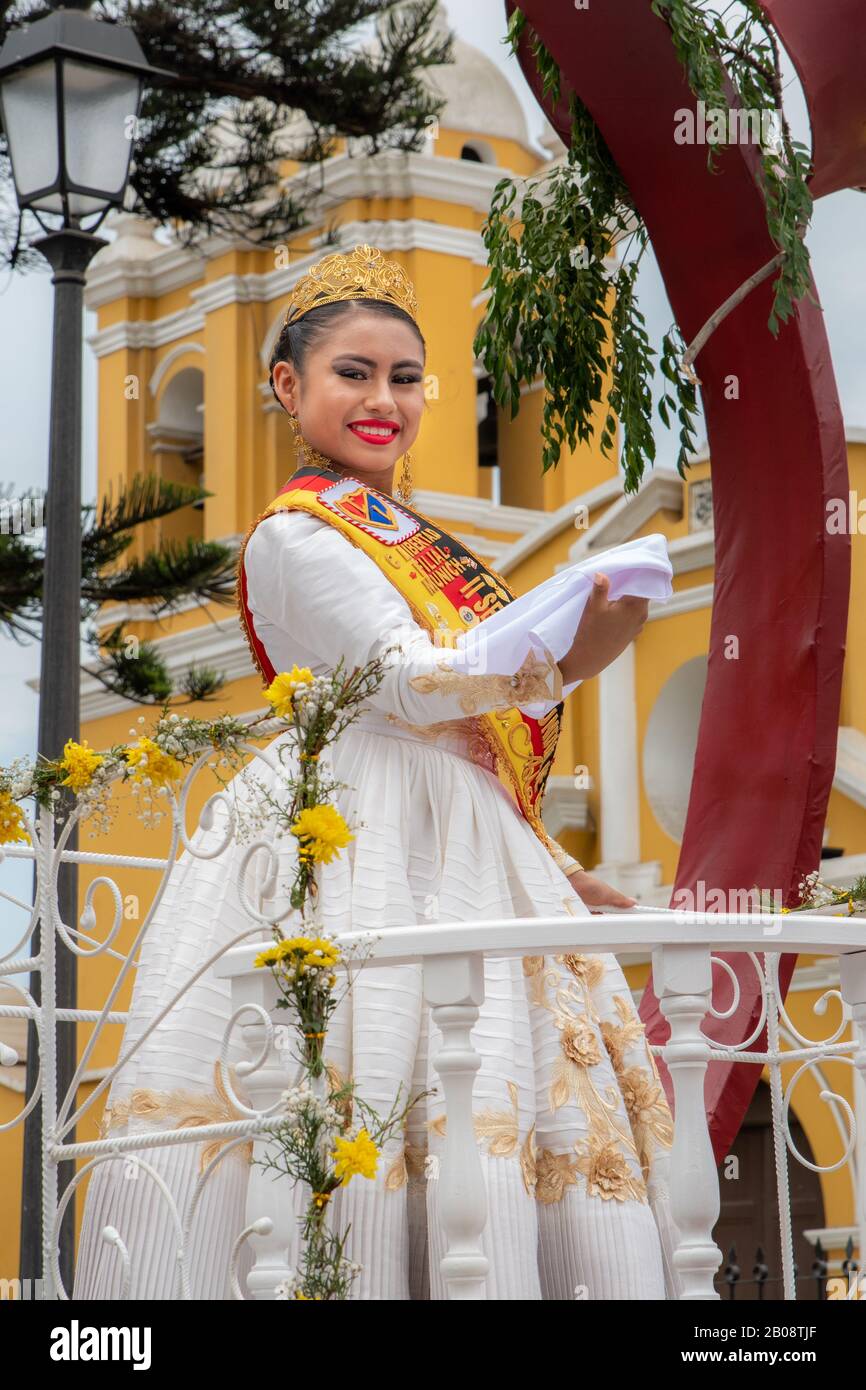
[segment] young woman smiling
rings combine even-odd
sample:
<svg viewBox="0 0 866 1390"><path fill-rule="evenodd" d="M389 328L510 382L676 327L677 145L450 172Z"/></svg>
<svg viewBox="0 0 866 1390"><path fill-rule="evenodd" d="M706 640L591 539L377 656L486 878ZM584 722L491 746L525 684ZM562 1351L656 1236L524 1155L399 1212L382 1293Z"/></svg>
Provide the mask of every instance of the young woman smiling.
<svg viewBox="0 0 866 1390"><path fill-rule="evenodd" d="M653 536L606 553L595 581L586 564L573 566L519 598L473 551L410 506L406 464L424 418L426 354L413 290L402 269L365 245L314 266L296 287L271 359L271 388L292 422L304 458L279 495L249 529L239 558L239 604L253 659L266 682L297 664L321 676L343 659L350 671L398 641L400 655L367 705L329 749L329 771L344 787L337 806L356 837L338 857L318 867L317 917L328 931L379 929L414 922L588 914L593 906L630 907L635 902L584 869L545 832L539 810L566 696L617 657L643 627L649 599L670 594L670 565ZM672 1136L670 1112L625 978L613 954L485 958L485 997L472 1038L481 1058L472 1097L489 1205L483 1240L491 1299L572 1299L582 1287L590 1298L660 1299L677 1295L666 1173ZM444 1299L437 1174L445 1112L441 1090L410 1110L405 1136L384 1146L374 1180L354 1181L334 1195L334 1229L352 1228L346 1253L363 1265L350 1297L364 1299ZM437 1086L432 1064L442 1040L422 993L421 965L379 966L366 964L330 1022L324 1056L335 1075L354 1079L357 1094L384 1115L399 1095ZM190 966L247 925L231 889L241 851L233 845L215 860L181 857L144 945L128 1031L140 1030L156 999L181 986ZM124 1185L105 1164L91 1181L75 1296L111 1297L120 1271L99 1246L97 1231L110 1224L132 1245L133 1297L169 1297L170 1221L142 1183ZM180 1001L171 1027L157 1029L116 1082L111 1095L125 1101L155 1086L207 1087L230 1010L226 982L204 978ZM229 1161L214 1178L191 1238L196 1297L225 1297L228 1253L243 1224L247 1171ZM149 1154L182 1210L197 1177L191 1145ZM466 640L445 645L433 640L446 619ZM274 841L275 855L290 875L290 846ZM199 828L195 839L204 849L215 832Z"/></svg>

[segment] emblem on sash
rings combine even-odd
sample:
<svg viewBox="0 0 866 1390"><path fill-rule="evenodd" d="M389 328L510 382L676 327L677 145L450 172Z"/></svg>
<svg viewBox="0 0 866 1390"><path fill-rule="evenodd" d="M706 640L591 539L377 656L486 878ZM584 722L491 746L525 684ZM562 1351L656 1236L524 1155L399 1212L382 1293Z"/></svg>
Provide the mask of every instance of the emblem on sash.
<svg viewBox="0 0 866 1390"><path fill-rule="evenodd" d="M410 516L390 500L376 494L353 479L347 479L318 492L318 500L332 512L388 545L396 545L416 534L420 527L420 522Z"/></svg>

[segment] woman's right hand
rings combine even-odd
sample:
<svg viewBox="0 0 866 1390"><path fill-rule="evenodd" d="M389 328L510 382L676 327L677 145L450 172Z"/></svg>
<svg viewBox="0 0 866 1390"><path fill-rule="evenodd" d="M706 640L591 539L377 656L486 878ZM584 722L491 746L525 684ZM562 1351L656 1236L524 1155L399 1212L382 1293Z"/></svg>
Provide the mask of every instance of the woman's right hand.
<svg viewBox="0 0 866 1390"><path fill-rule="evenodd" d="M610 582L608 575L598 572L570 650L558 663L565 684L595 676L613 662L639 633L647 619L649 599L627 594L612 602L607 599Z"/></svg>

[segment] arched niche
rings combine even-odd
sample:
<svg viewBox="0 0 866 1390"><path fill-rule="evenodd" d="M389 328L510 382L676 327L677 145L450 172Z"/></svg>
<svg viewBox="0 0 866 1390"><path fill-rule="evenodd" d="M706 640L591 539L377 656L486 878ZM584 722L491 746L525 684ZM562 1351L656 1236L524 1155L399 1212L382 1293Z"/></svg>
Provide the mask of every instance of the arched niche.
<svg viewBox="0 0 866 1390"><path fill-rule="evenodd" d="M178 363L178 369L158 383L156 417L147 427L153 470L159 477L188 486L205 486L204 433L204 401L205 379L203 370L197 366L188 365L182 366ZM203 536L203 500L166 517L156 524L158 539L180 541Z"/></svg>
<svg viewBox="0 0 866 1390"><path fill-rule="evenodd" d="M681 844L690 793L702 703L707 676L707 655L700 655L684 663L667 680L659 693L648 720L642 755L644 785L649 803L658 822L672 839Z"/></svg>

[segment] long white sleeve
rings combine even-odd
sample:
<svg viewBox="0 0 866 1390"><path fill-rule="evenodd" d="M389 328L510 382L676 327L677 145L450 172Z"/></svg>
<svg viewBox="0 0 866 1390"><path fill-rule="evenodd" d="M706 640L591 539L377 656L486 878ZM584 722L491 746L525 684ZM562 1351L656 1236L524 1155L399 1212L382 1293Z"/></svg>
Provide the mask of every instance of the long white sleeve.
<svg viewBox="0 0 866 1390"><path fill-rule="evenodd" d="M302 511L278 512L262 520L248 541L244 558L248 597L257 633L277 671L307 663L318 675L344 657L348 667L361 666L390 646L400 645L371 704L420 725L513 706L538 719L575 689L580 680L563 685L559 662L571 648L597 569L610 575L610 600L629 593L663 602L671 596L672 569L662 534L638 538L563 569L456 638L456 647L438 646L415 620L408 605L371 558L324 520Z"/></svg>
<svg viewBox="0 0 866 1390"><path fill-rule="evenodd" d="M369 704L414 724L425 725L500 708L521 707L529 699L546 712L562 699L562 677L556 662L527 632L514 661L503 667L486 663L484 642L467 652L436 643L415 620L407 603L370 557L323 520L305 511L276 512L261 521L247 542L244 558L248 602L257 634L277 672L308 664L316 675L335 667L342 656L347 669L362 666L391 647L397 649L387 658L386 675Z"/></svg>

